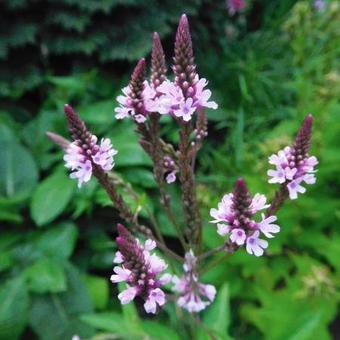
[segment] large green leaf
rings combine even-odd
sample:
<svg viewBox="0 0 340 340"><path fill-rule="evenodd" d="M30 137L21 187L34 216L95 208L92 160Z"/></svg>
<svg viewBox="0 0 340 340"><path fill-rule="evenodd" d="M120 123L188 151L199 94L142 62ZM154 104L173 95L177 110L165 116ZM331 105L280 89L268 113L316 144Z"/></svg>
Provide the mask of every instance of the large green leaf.
<svg viewBox="0 0 340 340"><path fill-rule="evenodd" d="M0 124L0 142L1 146L0 151L0 196L11 197L16 196L25 197L29 194L37 183L38 175L37 168L33 158L27 149L18 143L14 136L6 125Z"/></svg>
<svg viewBox="0 0 340 340"><path fill-rule="evenodd" d="M0 286L0 302L1 300L0 309L0 339L6 340L10 340L17 339L24 329L26 325L28 318L28 296L24 280L21 277L9 280L4 284Z"/></svg>
<svg viewBox="0 0 340 340"><path fill-rule="evenodd" d="M32 328L38 335L41 340L60 340L71 339L73 335L77 334L82 337L90 337L93 333L92 327L85 324L79 319L79 315L92 312L92 308L90 300L83 282L81 281L79 272L72 266L69 263L66 267L67 283L68 289L65 293L40 295L33 296L30 312L30 324Z"/></svg>
<svg viewBox="0 0 340 340"><path fill-rule="evenodd" d="M54 220L58 215L62 213L67 206L73 194L76 182L69 179L64 171L58 171L47 178L38 185L33 195L30 207L31 215L36 224L40 226L44 225Z"/></svg>
<svg viewBox="0 0 340 340"><path fill-rule="evenodd" d="M77 228L73 224L69 223L64 223L56 226L47 230L42 232L40 236L36 239L35 243L35 247L51 257L62 259L68 259L72 253L77 239L78 233Z"/></svg>
<svg viewBox="0 0 340 340"><path fill-rule="evenodd" d="M92 275L88 275L84 277L88 292L92 300L95 309L100 310L104 310L107 306L109 299L109 288L108 284L109 282L108 278L104 278L97 276Z"/></svg>
<svg viewBox="0 0 340 340"><path fill-rule="evenodd" d="M219 289L215 300L205 313L203 320L205 327L202 328L202 332L199 339L208 339L213 335L216 339L223 340L230 340L231 338L228 334L228 329L230 322L230 310L229 303L230 305L229 296L229 287L226 283L221 287Z"/></svg>
<svg viewBox="0 0 340 340"><path fill-rule="evenodd" d="M55 293L67 290L66 289L66 280L63 266L60 262L46 257L43 257L37 261L25 271L25 275L28 281L28 286L30 290L35 293L48 293L46 292Z"/></svg>

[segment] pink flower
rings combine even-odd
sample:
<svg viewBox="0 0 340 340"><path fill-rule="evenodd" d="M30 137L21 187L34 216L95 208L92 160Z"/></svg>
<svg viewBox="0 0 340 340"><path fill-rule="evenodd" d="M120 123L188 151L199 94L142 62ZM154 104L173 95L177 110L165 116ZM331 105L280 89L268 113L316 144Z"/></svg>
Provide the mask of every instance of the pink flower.
<svg viewBox="0 0 340 340"><path fill-rule="evenodd" d="M114 164L113 156L117 154L117 150L113 149L111 142L108 138L102 139L100 145L97 144L97 137L93 135L90 138L90 147L83 150L83 146L79 140L77 140L69 144L64 155L65 166L72 170L69 178L78 179L78 187L80 188L82 184L88 182L92 175L94 165L98 166L105 172L109 171L113 168Z"/></svg>
<svg viewBox="0 0 340 340"><path fill-rule="evenodd" d="M216 290L214 286L201 283L198 281L197 270L197 259L191 249L185 256L185 262L183 266L184 271L184 275L180 278L176 276L173 277L173 291L179 294L177 301L177 305L185 309L190 313L199 312L207 307L214 299L216 294Z"/></svg>
<svg viewBox="0 0 340 340"><path fill-rule="evenodd" d="M262 215L262 220L257 222L256 213L267 208L271 205L266 204L267 199L264 195L257 193L252 199L244 181L240 178L236 183L233 192L223 196L222 200L218 205L218 209L210 209L210 215L215 219L211 222L217 224L217 233L222 236L229 234L229 241L239 246L246 244L246 248L249 254L254 254L258 257L260 253L255 244L253 253L249 251L254 243L254 237L261 232L268 238L272 238L274 234L280 232L280 226L271 223L277 220L276 216L269 216L266 218ZM259 239L259 244L268 243Z"/></svg>
<svg viewBox="0 0 340 340"><path fill-rule="evenodd" d="M217 103L213 101L209 101L209 100L212 94L210 90L206 89L204 91L204 87L207 86L208 82L205 78L200 78L195 85L195 106L198 107L205 107L213 109L217 109L218 107Z"/></svg>
<svg viewBox="0 0 340 340"><path fill-rule="evenodd" d="M166 300L164 292L161 289L157 288L150 291L148 298L144 304L144 308L147 313L151 313L154 314L156 313L157 305L162 306L165 304Z"/></svg>
<svg viewBox="0 0 340 340"><path fill-rule="evenodd" d="M119 224L117 227L119 236L115 239L119 249L115 256L114 262L122 264L113 268L115 273L111 278L112 283L122 282L126 282L128 288L117 296L123 304L132 301L137 295L144 299L144 307L147 313L155 313L157 309L157 305L162 306L166 301L164 292L159 288L163 285L168 283L172 278L170 274L164 274L158 279L158 275L167 268L167 264L155 254L150 254L151 250L155 249L156 245L156 241L149 239L145 241L144 246L140 244L139 240L134 238L129 231Z"/></svg>
<svg viewBox="0 0 340 340"><path fill-rule="evenodd" d="M314 168L318 163L316 156L309 156L308 153L310 146L312 127L312 123L313 119L312 115L307 115L302 125L297 134L294 145L290 147L286 147L278 152L278 154L274 154L269 157L269 163L275 166L275 169L268 170L267 174L271 177L268 182L271 183L275 183L284 184L288 190L290 199L295 199L298 197L298 193L303 193L307 190L301 185L301 181L307 184L314 184L316 181Z"/></svg>
<svg viewBox="0 0 340 340"><path fill-rule="evenodd" d="M109 171L114 167L114 163L113 156L117 154L117 150L113 149L111 142L108 138L101 140L101 143L98 150L96 154L92 156L93 161L98 165L105 171Z"/></svg>
<svg viewBox="0 0 340 340"><path fill-rule="evenodd" d="M228 222L228 218L230 217L232 204L232 197L233 197L232 193L225 195L222 199L222 200L218 205L218 209L214 208L210 210L210 214L214 219L215 220L211 221L212 223L227 222Z"/></svg>
<svg viewBox="0 0 340 340"><path fill-rule="evenodd" d="M119 300L120 300L121 304L126 304L132 301L135 297L136 296L138 291L136 287L128 287L127 289L121 292L118 296Z"/></svg>
<svg viewBox="0 0 340 340"><path fill-rule="evenodd" d="M166 181L169 185L170 184L176 181L176 171L173 171L169 173L166 177Z"/></svg>
<svg viewBox="0 0 340 340"><path fill-rule="evenodd" d="M261 232L268 238L272 238L275 237L271 234L273 233L277 233L280 231L280 227L277 225L271 223L274 222L278 219L277 218L276 216L270 216L266 218L265 217L263 213L262 216L262 221L258 223L258 226Z"/></svg>
<svg viewBox="0 0 340 340"><path fill-rule="evenodd" d="M306 189L300 185L300 184L303 179L303 177L296 179L288 183L287 186L289 192L289 196L291 200L297 199L298 195L298 193L305 193L306 191Z"/></svg>
<svg viewBox="0 0 340 340"><path fill-rule="evenodd" d="M231 229L229 225L219 223L218 225L217 223L217 233L222 236L223 236L229 233Z"/></svg>
<svg viewBox="0 0 340 340"><path fill-rule="evenodd" d="M189 121L196 110L196 109L193 105L193 99L189 97L184 101L179 104L179 108L174 110L174 115L178 117L182 117L184 121Z"/></svg>
<svg viewBox="0 0 340 340"><path fill-rule="evenodd" d="M267 204L266 203L266 196L258 193L253 197L251 204L249 208L251 209L253 213L257 213L256 212L267 208L271 205Z"/></svg>
<svg viewBox="0 0 340 340"><path fill-rule="evenodd" d="M239 229L238 228L231 230L230 240L240 246L244 244L247 237L245 231L243 229Z"/></svg>
<svg viewBox="0 0 340 340"><path fill-rule="evenodd" d="M111 275L111 276L110 280L114 283L122 282L124 281L128 281L130 277L131 273L131 271L125 268L124 268L117 266L115 267L114 268L114 273L115 271L116 275Z"/></svg>
<svg viewBox="0 0 340 340"><path fill-rule="evenodd" d="M259 231L255 231L253 235L252 236L247 238L247 240L246 249L249 254L253 254L258 257L263 255L264 251L268 246L268 242L259 238Z"/></svg>
<svg viewBox="0 0 340 340"><path fill-rule="evenodd" d="M82 184L86 183L87 182L91 179L92 173L92 164L90 160L86 160L85 162L80 162L73 172L70 174L70 178L73 179L77 179L78 181L78 188L81 188Z"/></svg>

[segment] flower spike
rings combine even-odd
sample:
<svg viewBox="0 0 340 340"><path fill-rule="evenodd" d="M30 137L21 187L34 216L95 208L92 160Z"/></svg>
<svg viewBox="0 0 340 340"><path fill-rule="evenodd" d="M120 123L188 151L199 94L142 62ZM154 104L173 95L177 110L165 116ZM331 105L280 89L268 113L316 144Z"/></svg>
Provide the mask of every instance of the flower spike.
<svg viewBox="0 0 340 340"><path fill-rule="evenodd" d="M97 143L97 137L89 132L84 122L80 118L70 105L65 104L64 109L70 132L73 142L67 146L64 157L65 166L71 170L70 178L74 178L78 180L78 187L80 188L82 184L89 181L95 168L99 169L104 172L110 171L114 165L113 156L118 152L113 148L109 139L107 138L101 140L100 144Z"/></svg>
<svg viewBox="0 0 340 340"><path fill-rule="evenodd" d="M151 250L155 249L156 245L155 241L148 239L142 246L137 238L136 240L132 235L121 223L117 225L118 236L116 239L116 243L119 250L115 254L114 262L122 266L114 266L114 273L111 277L111 283L126 282L127 288L117 296L122 304L130 303L137 295L144 299L144 308L147 313L156 314L157 306L162 307L166 301L165 293L159 288L163 285L171 281L171 275L165 274L158 278L159 274L167 268L166 263L155 254L150 254Z"/></svg>
<svg viewBox="0 0 340 340"><path fill-rule="evenodd" d="M163 49L159 35L157 32L154 32L153 37L152 53L151 60L151 82L153 86L155 89L162 83L166 80L166 74L167 70L165 62L165 57Z"/></svg>
<svg viewBox="0 0 340 340"><path fill-rule="evenodd" d="M272 206L278 206L276 200L280 200L281 204L287 195L287 189L290 199L295 199L298 197L298 193L303 193L307 190L301 185L303 182L307 184L314 184L316 181L314 168L318 163L317 157L308 155L311 142L312 126L313 118L310 113L303 122L301 127L298 132L293 146L287 146L276 154L271 155L268 162L277 168L268 170L267 174L271 177L268 182L281 184L283 188L273 201Z"/></svg>
<svg viewBox="0 0 340 340"><path fill-rule="evenodd" d="M274 237L274 234L280 232L280 227L272 223L277 220L276 216L264 216L262 213L262 218L259 223L254 220L255 215L260 211L270 207L266 203L266 197L258 193L252 198L243 179L239 178L236 182L233 192L224 196L219 204L217 209L210 209L210 215L215 219L211 222L217 224L217 233L222 236L229 234L229 240L233 243L238 246L246 245L247 252L256 256L260 256L264 254L264 249L268 247L268 241L259 238L261 232L268 238Z"/></svg>
<svg viewBox="0 0 340 340"><path fill-rule="evenodd" d="M185 309L191 313L196 313L201 311L213 302L216 294L216 290L213 285L200 283L198 280L197 265L197 259L194 254L192 250L191 250L185 254L185 261L183 267L184 271L184 275L180 278L174 276L172 280L174 284L173 291L178 293L179 297L177 300L177 305Z"/></svg>
<svg viewBox="0 0 340 340"><path fill-rule="evenodd" d="M184 13L180 19L177 31L175 43L174 56L173 60L174 60L173 70L175 75L175 82L182 90L185 97L187 97L187 92L191 93L192 89L189 90L189 87L195 84L196 74L196 66L194 63L194 56L193 52L192 41L187 17Z"/></svg>

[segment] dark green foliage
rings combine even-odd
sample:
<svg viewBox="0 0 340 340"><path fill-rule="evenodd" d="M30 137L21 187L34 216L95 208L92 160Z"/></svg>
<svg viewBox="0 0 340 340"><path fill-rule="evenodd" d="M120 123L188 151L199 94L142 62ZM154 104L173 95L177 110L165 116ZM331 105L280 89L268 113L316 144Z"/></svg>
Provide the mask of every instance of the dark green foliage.
<svg viewBox="0 0 340 340"><path fill-rule="evenodd" d="M64 73L78 66L86 68L94 65L103 67L108 63L118 60L124 60L133 61L147 54L151 48L151 33L157 30L162 37L170 33L184 7L188 14L193 15L197 13L201 0L174 1L170 0L163 1L157 0L142 1L134 0L79 0L17 1L7 0L0 3L0 11L2 15L0 26L0 80L0 97L18 98L46 82L46 73L50 71Z"/></svg>

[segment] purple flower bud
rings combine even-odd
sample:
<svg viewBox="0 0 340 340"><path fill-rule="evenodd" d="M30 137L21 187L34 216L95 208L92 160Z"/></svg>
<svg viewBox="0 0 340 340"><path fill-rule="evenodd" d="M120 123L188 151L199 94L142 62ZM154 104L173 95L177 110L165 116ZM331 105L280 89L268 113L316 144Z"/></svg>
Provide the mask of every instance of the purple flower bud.
<svg viewBox="0 0 340 340"><path fill-rule="evenodd" d="M78 187L81 187L83 183L85 183L89 181L95 168L105 172L110 171L114 165L113 155L117 154L117 150L114 149L109 139L102 139L99 145L97 142L97 137L88 131L84 122L80 118L78 114L74 111L70 105L65 104L64 109L71 135L74 141L68 145L65 151L64 159L66 167L72 170L70 177L78 180Z"/></svg>
<svg viewBox="0 0 340 340"><path fill-rule="evenodd" d="M275 236L271 235L280 232L280 227L272 222L276 221L276 216L271 216L265 217L262 213L262 218L260 222L256 222L255 217L258 211L264 210L270 206L266 204L266 197L258 193L252 198L243 179L239 178L236 182L233 193L230 193L224 196L219 204L217 209L211 209L210 214L214 219L211 223L217 223L217 231L219 235L223 236L228 234L230 241L238 246L246 245L246 249L248 253L257 256L263 255L264 249L268 247L268 242L259 238L261 231L266 237L271 238Z"/></svg>
<svg viewBox="0 0 340 340"><path fill-rule="evenodd" d="M163 49L159 35L157 32L154 32L153 37L152 53L151 60L151 84L152 82L154 88L156 89L162 82L166 80L166 74L167 70L165 62L165 57Z"/></svg>
<svg viewBox="0 0 340 340"><path fill-rule="evenodd" d="M307 190L301 185L304 181L307 184L314 184L316 181L314 168L318 163L317 157L313 156L309 157L309 151L311 140L313 118L311 114L308 114L304 120L297 134L294 145L291 147L286 147L278 152L278 154L274 154L269 157L269 163L275 166L277 168L268 170L267 174L270 176L269 183L274 183L285 184L289 194L290 199L295 199L298 197L298 193L303 193Z"/></svg>
<svg viewBox="0 0 340 340"><path fill-rule="evenodd" d="M174 63L173 70L176 77L176 81L177 85L181 88L185 96L189 86L194 85L196 76L196 66L194 63L194 58L192 45L192 41L187 17L184 13L180 19L177 31L175 43L174 54Z"/></svg>
<svg viewBox="0 0 340 340"><path fill-rule="evenodd" d="M111 276L112 283L127 282L127 289L118 295L118 297L122 304L129 303L138 295L145 300L144 307L147 313L151 313L155 314L158 306L163 306L166 301L164 292L160 289L161 285L168 283L171 279L170 274L164 274L160 277L158 277L161 272L166 269L167 266L163 260L154 254L150 255L150 251L156 247L156 242L150 239L145 242L144 246L141 245L139 240L134 238L130 232L123 225L119 224L117 226L118 236L116 239L118 250L115 255L114 262L122 266L115 266L114 269L115 274Z"/></svg>
<svg viewBox="0 0 340 340"><path fill-rule="evenodd" d="M177 305L185 309L191 313L196 313L201 311L211 304L214 299L216 294L216 290L213 285L200 283L198 280L197 265L197 259L194 255L193 251L191 250L185 254L185 262L183 266L184 271L184 275L180 278L176 276L173 277L173 283L175 284L173 288L174 291L179 294L177 301Z"/></svg>

